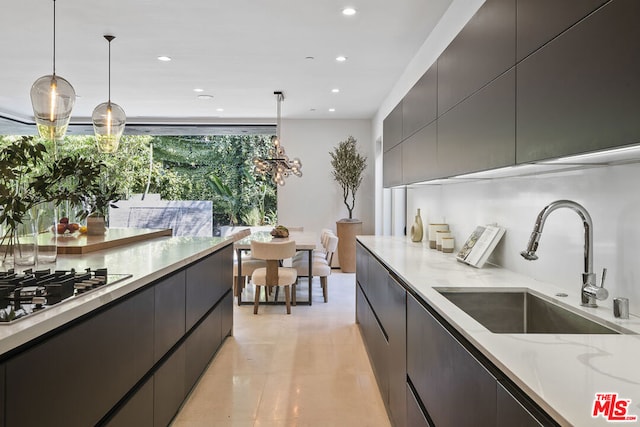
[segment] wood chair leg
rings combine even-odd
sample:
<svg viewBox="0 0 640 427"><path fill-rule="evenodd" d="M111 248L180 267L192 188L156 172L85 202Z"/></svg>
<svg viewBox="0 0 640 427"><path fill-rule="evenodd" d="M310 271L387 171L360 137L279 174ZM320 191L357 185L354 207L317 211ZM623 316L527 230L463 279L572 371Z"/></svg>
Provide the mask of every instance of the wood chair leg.
<svg viewBox="0 0 640 427"><path fill-rule="evenodd" d="M260 296L260 286L254 284L254 290L255 294L254 301L254 314L256 314L258 313L258 309Z"/></svg>
<svg viewBox="0 0 640 427"><path fill-rule="evenodd" d="M323 293L324 301L326 304L328 301L327 282L327 278L326 276L324 277L320 277L320 280Z"/></svg>
<svg viewBox="0 0 640 427"><path fill-rule="evenodd" d="M284 286L285 298L286 310L287 314L291 314L290 294L290 286L288 285Z"/></svg>

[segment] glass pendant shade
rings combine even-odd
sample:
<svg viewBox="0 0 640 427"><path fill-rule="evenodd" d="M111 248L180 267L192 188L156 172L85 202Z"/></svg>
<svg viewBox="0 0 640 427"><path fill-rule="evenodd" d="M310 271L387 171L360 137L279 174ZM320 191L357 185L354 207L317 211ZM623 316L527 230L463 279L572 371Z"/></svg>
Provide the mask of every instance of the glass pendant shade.
<svg viewBox="0 0 640 427"><path fill-rule="evenodd" d="M65 79L54 74L44 76L35 81L31 89L30 93L35 122L39 133L41 137L49 140L58 141L62 140L66 133L75 101L76 96L75 91L69 82Z"/></svg>
<svg viewBox="0 0 640 427"><path fill-rule="evenodd" d="M104 153L114 153L117 149L126 124L126 116L124 110L117 104L110 102L106 102L98 105L94 110L92 114L92 119L98 150Z"/></svg>

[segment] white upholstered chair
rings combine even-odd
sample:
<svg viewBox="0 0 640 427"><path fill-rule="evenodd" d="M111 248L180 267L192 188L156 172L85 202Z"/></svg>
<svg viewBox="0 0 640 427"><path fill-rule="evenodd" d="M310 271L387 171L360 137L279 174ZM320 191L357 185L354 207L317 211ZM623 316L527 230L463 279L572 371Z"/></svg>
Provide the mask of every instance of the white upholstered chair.
<svg viewBox="0 0 640 427"><path fill-rule="evenodd" d="M331 260L334 252L336 251L338 243L338 237L330 234L327 239L326 250L327 250L325 258L314 257L312 263L312 275L319 277L323 293L324 303L328 302L327 278L331 273ZM308 258L302 258L293 261L292 266L297 272L297 276L307 277L309 273L309 263ZM313 278L309 278L310 287Z"/></svg>
<svg viewBox="0 0 640 427"><path fill-rule="evenodd" d="M291 287L294 286L297 279L296 268L280 267L280 261L284 259L290 258L296 253L296 246L295 241L290 240L288 241L278 242L274 241L268 242L251 241L251 251L254 258L266 261L266 267L258 268L252 272L252 279L255 289L254 310L254 314L258 314L258 310L260 295L260 288L265 286L265 298L269 288L276 287L284 287L286 310L287 314L291 314Z"/></svg>
<svg viewBox="0 0 640 427"><path fill-rule="evenodd" d="M241 293L244 288L246 282L246 278L251 276L256 269L259 268L266 267L266 262L263 260L256 259L249 254L243 253L243 254L240 260L236 259L234 251L234 269L233 273L234 279L234 295L237 296ZM234 242L250 235L252 231L248 228L235 232L231 236ZM240 287L237 287L238 266L238 262L242 263L240 283Z"/></svg>

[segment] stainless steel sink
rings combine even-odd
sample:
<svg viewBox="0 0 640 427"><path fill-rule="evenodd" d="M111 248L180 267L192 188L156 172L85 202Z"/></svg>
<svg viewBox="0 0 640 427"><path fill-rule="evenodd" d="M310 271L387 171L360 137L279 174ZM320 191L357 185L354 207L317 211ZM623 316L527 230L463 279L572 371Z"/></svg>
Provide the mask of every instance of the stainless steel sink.
<svg viewBox="0 0 640 427"><path fill-rule="evenodd" d="M575 312L541 296L533 294L528 289L512 290L505 290L501 288L484 288L480 290L476 288L436 288L436 290L465 312L492 332L516 334L520 333L535 334L610 334L633 333L614 324L605 325Z"/></svg>

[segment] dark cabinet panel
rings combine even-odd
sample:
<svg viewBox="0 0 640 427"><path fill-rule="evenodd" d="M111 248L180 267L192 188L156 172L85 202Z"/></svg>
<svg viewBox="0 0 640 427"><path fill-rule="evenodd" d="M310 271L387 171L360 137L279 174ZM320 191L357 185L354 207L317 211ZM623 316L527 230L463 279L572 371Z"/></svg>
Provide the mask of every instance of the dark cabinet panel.
<svg viewBox="0 0 640 427"><path fill-rule="evenodd" d="M407 138L437 118L437 64L433 64L404 97L402 101L402 121L403 139Z"/></svg>
<svg viewBox="0 0 640 427"><path fill-rule="evenodd" d="M517 65L517 162L521 163L552 158L640 142L640 78L640 62L638 54L640 47L640 27L637 23L637 18L640 14L640 2L633 0L616 0L607 4Z"/></svg>
<svg viewBox="0 0 640 427"><path fill-rule="evenodd" d="M515 160L515 69L512 69L438 119L438 133L437 154L439 171L443 177L513 165Z"/></svg>
<svg viewBox="0 0 640 427"><path fill-rule="evenodd" d="M155 293L154 328L154 361L158 361L185 334L185 272L181 271L166 278L155 285L154 289Z"/></svg>
<svg viewBox="0 0 640 427"><path fill-rule="evenodd" d="M154 427L166 427L173 418L186 396L185 382L186 352L183 344L172 354L154 374Z"/></svg>
<svg viewBox="0 0 640 427"><path fill-rule="evenodd" d="M402 143L403 181L404 184L409 184L436 178L440 176L437 160L437 123L433 122L408 138Z"/></svg>
<svg viewBox="0 0 640 427"><path fill-rule="evenodd" d="M516 37L517 49L517 60L519 61L579 21L608 0L517 0L517 33Z"/></svg>
<svg viewBox="0 0 640 427"><path fill-rule="evenodd" d="M383 121L383 151L386 152L401 142L403 137L402 128L402 102L400 102L389 114Z"/></svg>
<svg viewBox="0 0 640 427"><path fill-rule="evenodd" d="M187 339L185 343L186 351L186 375L185 386L187 391L191 389L199 377L206 367L221 342L221 320L222 306L219 305L203 320Z"/></svg>
<svg viewBox="0 0 640 427"><path fill-rule="evenodd" d="M400 144L383 153L383 187L391 187L403 184L402 169L402 144Z"/></svg>
<svg viewBox="0 0 640 427"><path fill-rule="evenodd" d="M153 427L153 376L138 390L106 424L107 427Z"/></svg>
<svg viewBox="0 0 640 427"><path fill-rule="evenodd" d="M440 56L437 62L438 86L438 116L442 114L510 68L515 65L515 46L516 0L487 0Z"/></svg>
<svg viewBox="0 0 640 427"><path fill-rule="evenodd" d="M6 425L88 426L97 424L143 376L153 364L153 344L154 294L153 289L148 289L133 296L27 350L11 359L6 364L6 388L11 391L6 394ZM33 407L33 402L38 402L36 411ZM37 379L38 387L32 386ZM34 379L28 382L25 378Z"/></svg>
<svg viewBox="0 0 640 427"><path fill-rule="evenodd" d="M191 329L196 322L213 306L219 297L217 296L221 275L221 270L219 265L222 259L219 253L216 253L187 268L186 277L186 330Z"/></svg>
<svg viewBox="0 0 640 427"><path fill-rule="evenodd" d="M421 408L415 395L408 384L406 385L407 407L407 427L430 427L430 424L423 413Z"/></svg>
<svg viewBox="0 0 640 427"><path fill-rule="evenodd" d="M483 425L491 426L496 424L496 379L412 296L407 298L407 373L430 417L436 426L476 426L480 420ZM461 410L461 402L464 402L464 410Z"/></svg>
<svg viewBox="0 0 640 427"><path fill-rule="evenodd" d="M224 340L224 338L233 334L233 293L229 290L227 294L223 298L220 303L221 313L221 320L220 324L221 328L221 339Z"/></svg>
<svg viewBox="0 0 640 427"><path fill-rule="evenodd" d="M528 410L498 382L497 393L497 427L540 427L544 425L555 425L550 423L544 424L537 420L535 416Z"/></svg>
<svg viewBox="0 0 640 427"><path fill-rule="evenodd" d="M388 405L391 418L395 427L408 426L413 426L407 423L406 364L406 292L404 288L388 275L387 285L389 289L389 300L385 307L388 307L387 323L385 325L388 334L389 386L389 392Z"/></svg>
<svg viewBox="0 0 640 427"><path fill-rule="evenodd" d="M0 367L0 427L5 427L5 369L6 369L4 364L1 364Z"/></svg>
<svg viewBox="0 0 640 427"><path fill-rule="evenodd" d="M370 256L368 251L364 247L361 243L357 242L356 259L356 281L359 283L368 283L368 264Z"/></svg>

